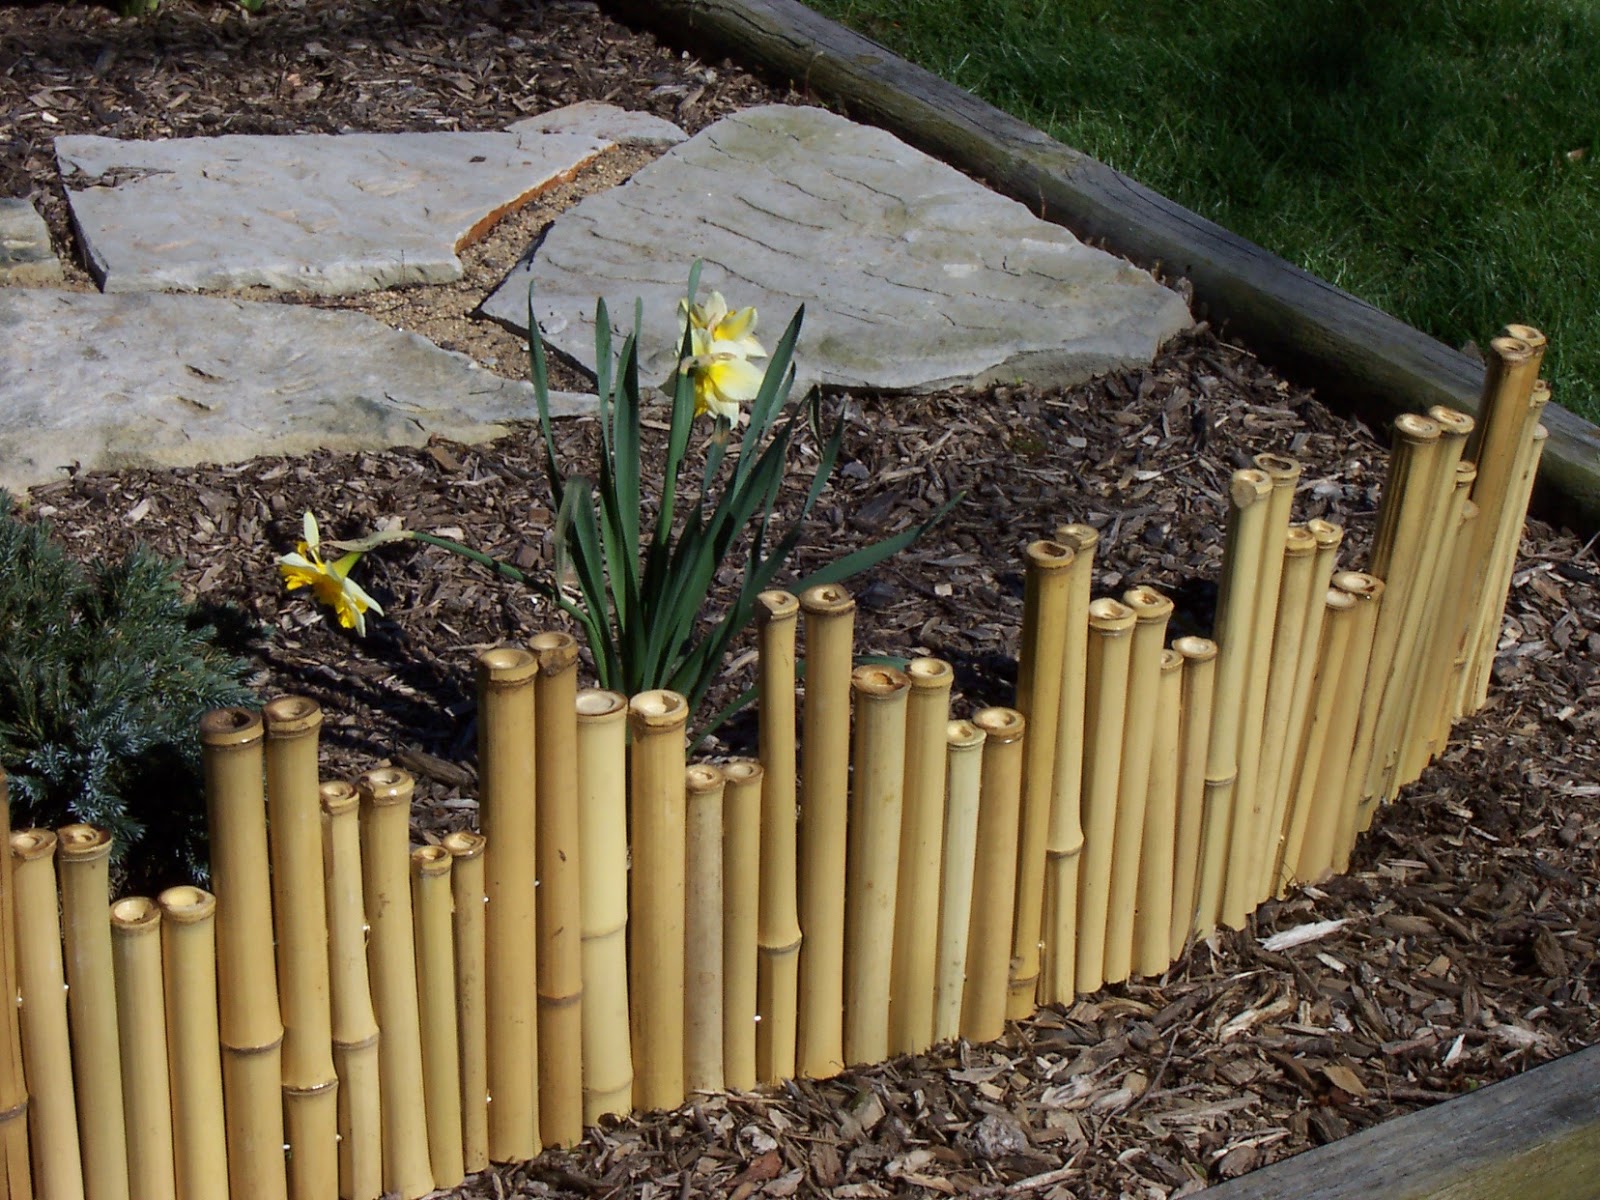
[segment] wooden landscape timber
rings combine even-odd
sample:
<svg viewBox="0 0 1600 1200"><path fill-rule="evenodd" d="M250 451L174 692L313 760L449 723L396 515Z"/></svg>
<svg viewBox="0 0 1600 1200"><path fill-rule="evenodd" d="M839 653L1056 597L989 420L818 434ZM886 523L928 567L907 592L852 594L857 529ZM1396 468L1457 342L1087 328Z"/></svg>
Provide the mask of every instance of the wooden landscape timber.
<svg viewBox="0 0 1600 1200"><path fill-rule="evenodd" d="M1346 406L1383 425L1402 412L1423 412L1439 404L1477 415L1486 369L1479 362L1207 220L793 0L605 0L603 7L672 44L709 58L713 49L746 67L791 80L804 94L829 101L985 182L1038 213L1136 263L1192 282L1198 306L1214 320L1223 321L1263 359L1316 391L1321 399ZM1600 529L1600 429L1552 403L1543 417L1549 433L1535 509L1552 521L1590 533Z"/></svg>

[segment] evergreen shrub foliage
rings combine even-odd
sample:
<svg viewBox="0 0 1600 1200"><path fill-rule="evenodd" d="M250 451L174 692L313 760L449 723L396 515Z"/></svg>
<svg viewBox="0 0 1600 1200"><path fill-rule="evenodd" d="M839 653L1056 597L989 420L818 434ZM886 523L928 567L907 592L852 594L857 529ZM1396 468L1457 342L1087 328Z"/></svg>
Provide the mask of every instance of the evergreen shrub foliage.
<svg viewBox="0 0 1600 1200"><path fill-rule="evenodd" d="M14 828L59 826L79 821L107 829L114 835L113 862L141 882L162 883L204 879L206 872L204 805L200 782L198 719L205 710L252 700L242 682L248 665L216 646L216 631L180 598L170 564L142 547L118 561L78 565L52 540L47 525L18 521L10 498L0 491L0 763L10 778Z"/></svg>

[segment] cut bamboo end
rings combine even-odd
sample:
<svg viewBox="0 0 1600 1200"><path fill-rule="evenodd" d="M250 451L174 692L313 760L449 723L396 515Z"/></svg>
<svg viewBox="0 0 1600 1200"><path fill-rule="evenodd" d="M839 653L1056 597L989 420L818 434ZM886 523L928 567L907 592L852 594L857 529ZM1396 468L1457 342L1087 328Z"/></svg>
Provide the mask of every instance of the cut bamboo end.
<svg viewBox="0 0 1600 1200"><path fill-rule="evenodd" d="M156 901L147 897L129 897L111 904L110 917L121 1065L127 1121L129 1187L131 1196L174 1196L172 1108L167 1065L168 1056L161 960L161 910Z"/></svg>
<svg viewBox="0 0 1600 1200"><path fill-rule="evenodd" d="M684 730L689 713L686 698L668 690L643 692L630 700L629 723L634 738L630 755L632 826L632 867L629 911L631 1026L634 1072L633 1106L645 1110L675 1107L685 1099L685 1039L686 791Z"/></svg>
<svg viewBox="0 0 1600 1200"><path fill-rule="evenodd" d="M844 982L845 1009L844 1050L846 1065L876 1063L889 1057L889 1014L895 908L903 802L907 701L912 682L905 673L891 667L866 664L852 671L851 684L856 719L852 756L853 775L848 824Z"/></svg>
<svg viewBox="0 0 1600 1200"><path fill-rule="evenodd" d="M451 923L453 858L443 845L426 845L413 850L410 859L427 1138L431 1170L437 1187L455 1187L465 1177L460 1089L460 1051L453 934Z"/></svg>
<svg viewBox="0 0 1600 1200"><path fill-rule="evenodd" d="M911 660L906 668L911 690L907 701L905 778L895 910L890 1001L890 1053L918 1053L933 1044L938 950L938 917L947 769L947 730L954 673L950 664L937 658L921 657Z"/></svg>
<svg viewBox="0 0 1600 1200"><path fill-rule="evenodd" d="M939 912L939 943L936 979L934 1041L950 1040L960 1033L967 965L981 786L982 749L987 738L984 730L968 720L949 721L946 728L947 780Z"/></svg>
<svg viewBox="0 0 1600 1200"><path fill-rule="evenodd" d="M685 996L685 1087L688 1092L719 1092L723 1086L723 997L723 931L722 812L726 783L722 770L707 763L688 766L685 778L686 807Z"/></svg>
<svg viewBox="0 0 1600 1200"><path fill-rule="evenodd" d="M1159 976L1171 965L1170 938L1175 874L1183 654L1175 649L1165 649L1160 654L1158 690L1154 714L1154 736L1151 751L1134 927L1133 969L1143 976Z"/></svg>
<svg viewBox="0 0 1600 1200"><path fill-rule="evenodd" d="M757 976L760 831L763 769L757 760L739 759L722 764L724 785L722 819L723 909L722 913L723 1049L723 1085L730 1090L748 1091L756 1085Z"/></svg>
<svg viewBox="0 0 1600 1200"><path fill-rule="evenodd" d="M974 1042L995 1040L1004 1032L1017 862L1017 850L1026 719L1020 711L992 706L975 713L971 723L984 733L975 859L967 956L967 979L963 997L960 1027L962 1037Z"/></svg>
<svg viewBox="0 0 1600 1200"><path fill-rule="evenodd" d="M1177 823L1174 850L1173 903L1169 933L1169 959L1179 958L1194 927L1205 817L1205 775L1218 648L1213 640L1187 635L1174 640L1173 647L1183 658L1180 705Z"/></svg>

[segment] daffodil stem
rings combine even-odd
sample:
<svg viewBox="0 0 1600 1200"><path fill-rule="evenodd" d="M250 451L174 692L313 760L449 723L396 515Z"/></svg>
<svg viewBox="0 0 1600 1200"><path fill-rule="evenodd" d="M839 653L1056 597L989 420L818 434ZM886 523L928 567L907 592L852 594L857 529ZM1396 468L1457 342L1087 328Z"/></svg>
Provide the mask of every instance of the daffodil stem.
<svg viewBox="0 0 1600 1200"><path fill-rule="evenodd" d="M412 530L408 532L411 539L442 548L486 567L514 582L540 589L544 586L519 569L503 561L453 540L424 532Z"/></svg>

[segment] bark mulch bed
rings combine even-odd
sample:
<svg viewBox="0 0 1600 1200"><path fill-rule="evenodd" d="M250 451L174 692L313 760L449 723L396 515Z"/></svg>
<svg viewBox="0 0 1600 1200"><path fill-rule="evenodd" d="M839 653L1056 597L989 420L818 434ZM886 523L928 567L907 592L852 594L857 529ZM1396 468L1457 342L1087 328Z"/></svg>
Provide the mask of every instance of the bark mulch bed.
<svg viewBox="0 0 1600 1200"><path fill-rule="evenodd" d="M470 1179L458 1196L882 1196L935 1194L1174 1197L1596 1042L1600 778L1594 745L1600 654L1600 568L1592 545L1535 522L1524 540L1488 707L1458 727L1445 755L1374 823L1348 874L1261 907L1246 930L1199 944L1163 978L1127 983L1013 1026L997 1045L954 1045L829 1080L697 1100L675 1113L636 1116L592 1131L579 1147ZM1008 387L925 396L830 396L825 411L846 424L845 454L802 539L798 570L913 523L958 490L966 499L912 551L854 583L862 651L941 654L959 666L959 708L1010 700L1021 606L1020 546L1069 519L1102 529L1098 592L1149 582L1176 595L1182 621L1204 632L1214 603L1227 475L1259 450L1290 453L1305 465L1297 517L1327 516L1347 529L1341 563L1361 566L1387 461L1381 440L1326 408L1206 327L1170 346L1152 366L1064 391ZM550 507L537 436L525 430L492 445L264 459L237 465L77 476L34 490L30 509L81 555L114 554L139 539L176 559L184 591L260 631L253 648L262 693L308 693L324 705L330 771L398 762L421 776L413 832L420 841L474 821L473 656L562 621L545 603L435 549L406 543L370 554L356 570L389 613L357 641L278 585L272 560L295 543L301 511L313 507L330 537L362 534L384 517L463 539L533 570L551 568ZM606 98L696 127L740 106L785 97L736 69L676 56L581 4L362 4L315 0L256 19L180 0L141 22L85 7L0 8L0 187L41 202L61 250L72 251L48 139L61 131L137 136L223 132L490 127L577 98ZM440 320L497 370L518 371L514 342L484 343L465 314L550 209L526 216L460 289L414 289L350 302L394 324ZM1323 938L1274 954L1259 939L1325 919L1347 922ZM595 434L590 421L562 424L560 457L581 463ZM747 752L751 725L734 721L713 749ZM800 455L784 501L792 512L808 478ZM730 669L730 689L752 669L744 646Z"/></svg>

